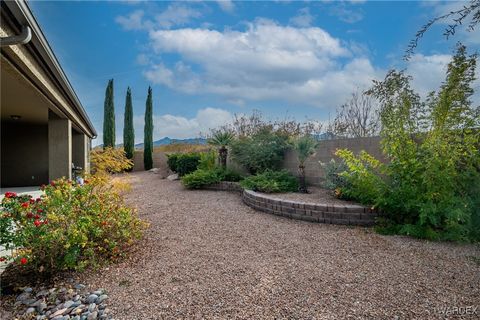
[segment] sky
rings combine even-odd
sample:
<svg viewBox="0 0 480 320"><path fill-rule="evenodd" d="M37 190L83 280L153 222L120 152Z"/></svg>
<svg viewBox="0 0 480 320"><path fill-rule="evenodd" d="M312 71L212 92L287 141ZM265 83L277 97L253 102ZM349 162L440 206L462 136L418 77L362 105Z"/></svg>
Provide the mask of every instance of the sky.
<svg viewBox="0 0 480 320"><path fill-rule="evenodd" d="M131 0L127 1L31 1L30 6L54 52L98 132L94 145L102 144L103 106L107 81L113 77L117 143L121 143L126 90L129 85L132 91L136 143L143 142L144 111L148 87L153 88L154 140L162 138L190 138L231 121L233 114L248 114L257 109L267 118L326 121L334 116L336 108L346 101L352 92L368 88L374 79L383 79L387 71L393 68L406 70L413 78L413 86L422 95L437 88L444 79L446 67L459 40L473 53L480 48L480 28L471 33L461 28L453 38L447 39L442 35L448 21L434 25L422 39L409 62L403 60L405 50L418 29L431 18L461 7L465 2L418 1L414 2L348 1L202 1L176 2ZM478 80L474 87L480 89Z"/></svg>

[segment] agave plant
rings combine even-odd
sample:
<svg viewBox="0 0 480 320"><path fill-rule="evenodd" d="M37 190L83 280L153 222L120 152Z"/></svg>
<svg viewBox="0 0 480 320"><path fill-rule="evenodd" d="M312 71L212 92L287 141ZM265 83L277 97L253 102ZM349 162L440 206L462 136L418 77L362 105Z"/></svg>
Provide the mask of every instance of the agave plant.
<svg viewBox="0 0 480 320"><path fill-rule="evenodd" d="M227 164L228 150L228 145L230 145L234 138L234 134L232 132L226 131L215 131L212 136L208 141L209 144L213 145L218 147L218 150L219 162L222 168L226 168Z"/></svg>
<svg viewBox="0 0 480 320"><path fill-rule="evenodd" d="M305 163L306 159L315 153L318 143L314 138L309 135L305 135L297 138L294 140L293 145L294 149L296 150L299 163L299 170L300 184L299 191L306 193L308 192L306 184L305 173Z"/></svg>

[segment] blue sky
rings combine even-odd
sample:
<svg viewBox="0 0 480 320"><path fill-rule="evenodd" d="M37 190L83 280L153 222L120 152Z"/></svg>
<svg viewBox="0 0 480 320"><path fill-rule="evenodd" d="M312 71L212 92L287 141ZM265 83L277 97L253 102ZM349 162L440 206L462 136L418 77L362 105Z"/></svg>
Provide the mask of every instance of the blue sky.
<svg viewBox="0 0 480 320"><path fill-rule="evenodd" d="M99 138L93 144L101 144L104 92L108 79L114 78L117 142L121 143L126 87L131 86L133 96L136 142L143 142L143 116L148 85L152 86L154 97L154 139L195 137L198 133L228 122L234 113L249 113L256 108L269 118L293 117L300 121L306 119L326 121L353 91L367 88L373 79L382 79L389 68L405 68L414 78L414 86L422 94L438 87L444 76L445 68L457 40L464 42L471 52L480 48L480 33L460 30L453 39L446 40L442 35L445 24L435 25L422 40L410 62L405 63L402 58L406 46L417 30L431 18L461 6L462 2L307 1L274 1L252 2L212 1L171 2L117 1L31 1L31 7L55 53L99 133Z"/></svg>

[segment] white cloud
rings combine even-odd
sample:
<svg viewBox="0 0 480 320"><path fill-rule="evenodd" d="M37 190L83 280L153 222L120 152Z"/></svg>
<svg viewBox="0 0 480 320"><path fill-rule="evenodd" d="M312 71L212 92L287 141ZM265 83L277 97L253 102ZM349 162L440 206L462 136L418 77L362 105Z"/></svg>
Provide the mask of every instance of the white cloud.
<svg viewBox="0 0 480 320"><path fill-rule="evenodd" d="M218 0L216 1L222 10L226 12L231 13L235 10L235 6L233 2L234 1L228 0Z"/></svg>
<svg viewBox="0 0 480 320"><path fill-rule="evenodd" d="M143 18L144 14L143 10L136 10L132 12L132 13L125 17L126 16L120 16L116 17L115 21L119 24L126 30L140 30L144 28Z"/></svg>
<svg viewBox="0 0 480 320"><path fill-rule="evenodd" d="M136 62L137 64L142 65L148 65L150 61L150 59L147 54L142 53L142 54L137 55Z"/></svg>
<svg viewBox="0 0 480 320"><path fill-rule="evenodd" d="M215 128L230 122L232 121L232 114L226 110L208 107L209 108L200 109L194 118L189 118L169 114L158 116L160 115L154 115L153 119L154 125L154 140L157 140L166 137L181 139L187 138L198 137L199 133L207 133L210 128ZM144 116L134 116L134 125L136 129L136 143L140 143L143 142L143 136Z"/></svg>
<svg viewBox="0 0 480 320"><path fill-rule="evenodd" d="M136 10L126 16L117 16L115 20L120 25L126 30L150 30L154 28L161 28L168 29L175 26L180 26L188 24L193 20L201 17L203 13L188 6L180 4L174 3L170 5L163 11L155 15L150 19L146 18L144 10Z"/></svg>
<svg viewBox="0 0 480 320"><path fill-rule="evenodd" d="M333 6L330 10L330 14L336 16L342 21L351 24L355 23L362 20L363 18L363 12L359 9L353 9L347 8L347 7L344 3L340 3L340 4Z"/></svg>
<svg viewBox="0 0 480 320"><path fill-rule="evenodd" d="M300 27L307 27L311 26L315 18L310 12L309 8L307 7L306 7L299 10L296 16L293 17L289 20L290 24Z"/></svg>
<svg viewBox="0 0 480 320"><path fill-rule="evenodd" d="M445 78L447 66L451 59L451 55L433 55L427 56L420 54L415 54L410 59L407 66L407 73L413 77L412 85L418 93L424 97L432 90L437 90Z"/></svg>
<svg viewBox="0 0 480 320"><path fill-rule="evenodd" d="M212 93L225 97L227 101L244 101L283 100L294 103L300 103L320 107L332 107L342 102L356 87L370 84L372 78L377 78L378 72L371 64L369 60L360 55L353 59L351 49L322 29L314 27L304 28L296 28L289 26L281 26L271 21L263 19L248 24L246 31L227 30L222 32L214 30L184 28L173 30L159 30L150 32L151 45L155 53L176 53L181 55L183 60L170 68L161 63L154 65L143 74L151 82L165 85L172 89L188 93Z"/></svg>

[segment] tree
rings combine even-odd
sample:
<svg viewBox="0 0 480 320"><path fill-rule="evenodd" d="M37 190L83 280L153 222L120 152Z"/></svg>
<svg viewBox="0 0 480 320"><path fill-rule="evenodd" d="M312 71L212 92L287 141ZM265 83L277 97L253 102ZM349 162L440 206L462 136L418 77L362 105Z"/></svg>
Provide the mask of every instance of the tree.
<svg viewBox="0 0 480 320"><path fill-rule="evenodd" d="M377 104L373 97L357 91L357 92L352 93L351 97L347 102L337 109L335 118L332 123L329 124L329 131L336 135L348 137L365 137L377 135L379 133L380 125L379 111L378 110Z"/></svg>
<svg viewBox="0 0 480 320"><path fill-rule="evenodd" d="M480 0L471 0L468 4L464 4L461 9L449 12L440 16L438 16L432 19L426 24L416 33L415 38L411 40L405 54L404 59L409 60L418 45L418 43L425 33L436 23L440 21L444 21L452 17L453 22L449 23L443 34L447 39L455 34L457 28L465 23L470 16L471 20L467 24L467 30L471 32L475 30L475 28L480 22Z"/></svg>
<svg viewBox="0 0 480 320"><path fill-rule="evenodd" d="M110 79L107 86L105 95L104 108L104 112L103 135L103 147L106 148L110 147L115 148L115 121L114 104L114 100L113 79Z"/></svg>
<svg viewBox="0 0 480 320"><path fill-rule="evenodd" d="M305 135L295 139L293 145L294 149L297 153L297 155L299 162L299 170L300 184L299 191L304 193L308 193L306 184L305 171L305 162L307 158L314 154L318 145L317 141L309 135Z"/></svg>
<svg viewBox="0 0 480 320"><path fill-rule="evenodd" d="M218 147L218 152L219 162L222 168L226 168L227 164L228 150L227 146L228 147L233 140L234 138L234 134L229 131L225 131L218 130L214 131L212 136L208 141L209 145L210 144Z"/></svg>
<svg viewBox="0 0 480 320"><path fill-rule="evenodd" d="M144 164L145 170L150 170L153 166L153 121L152 90L149 86L148 93L146 103L145 119L144 134Z"/></svg>
<svg viewBox="0 0 480 320"><path fill-rule="evenodd" d="M131 90L128 86L126 97L125 109L124 118L124 125L123 138L124 148L126 155L127 159L133 159L134 151L134 138L133 115L133 110L132 105Z"/></svg>

